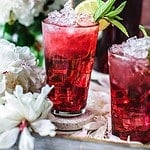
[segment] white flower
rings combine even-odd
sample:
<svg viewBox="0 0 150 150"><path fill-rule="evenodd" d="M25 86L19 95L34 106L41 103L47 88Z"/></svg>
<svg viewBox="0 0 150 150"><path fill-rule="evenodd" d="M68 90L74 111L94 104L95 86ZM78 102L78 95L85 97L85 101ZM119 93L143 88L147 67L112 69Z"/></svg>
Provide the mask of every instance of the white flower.
<svg viewBox="0 0 150 150"><path fill-rule="evenodd" d="M16 85L22 85L24 92L33 91L31 92L37 91L42 87L45 81L45 73L43 68L41 68L37 67L36 63L35 58L28 47L17 47L13 44L3 39L1 39L0 42L0 47L1 51L0 56L0 76L6 76L2 78L6 78L6 85L5 87L7 91L12 92L14 89ZM0 80L0 86L3 82L2 81L4 80ZM0 89L0 95L2 92L1 86Z"/></svg>
<svg viewBox="0 0 150 150"><path fill-rule="evenodd" d="M12 146L16 142L17 138L16 138L19 134L19 132L21 132L21 136L20 140L19 145L20 150L33 150L34 146L34 139L29 132L29 131L33 131L38 133L42 136L48 136L46 135L55 136L55 126L49 121L51 120L46 119L50 110L52 106L52 103L47 97L48 94L52 88L53 87L50 88L47 84L44 88L43 86L41 93L33 93L33 94L29 92L24 94L23 92L23 88L21 86L17 85L15 90L13 94L6 92L4 97L2 98L5 99L5 105L0 105L0 149L4 148L8 148ZM12 140L8 137L13 137L11 136L15 137ZM6 141L2 144L1 145L1 141Z"/></svg>
<svg viewBox="0 0 150 150"><path fill-rule="evenodd" d="M0 6L1 13L0 18L0 24L6 24L4 23L9 22L10 19L17 20L22 24L26 26L28 26L33 23L34 17L39 15L39 13L43 11L43 7L46 1L47 0L10 0L0 0L1 5ZM11 17L13 18L10 18Z"/></svg>

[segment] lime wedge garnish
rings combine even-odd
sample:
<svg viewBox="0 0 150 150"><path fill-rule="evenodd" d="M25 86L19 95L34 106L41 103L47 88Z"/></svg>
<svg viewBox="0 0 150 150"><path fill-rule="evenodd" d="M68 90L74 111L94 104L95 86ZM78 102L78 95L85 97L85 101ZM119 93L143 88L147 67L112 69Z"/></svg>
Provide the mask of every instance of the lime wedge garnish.
<svg viewBox="0 0 150 150"><path fill-rule="evenodd" d="M95 22L99 23L100 28L99 28L101 31L108 27L111 24L119 29L127 36L128 36L128 33L125 27L119 22L122 20L123 20L119 15L122 11L124 8L126 4L126 1L122 3L116 8L115 9L114 4L116 0L108 0L105 2L102 0L85 0L78 4L75 9L76 13L81 13L85 14L92 15L95 21Z"/></svg>
<svg viewBox="0 0 150 150"><path fill-rule="evenodd" d="M97 0L87 0L83 1L77 5L75 9L76 13L83 13L89 15L94 15L94 14L98 8L98 5ZM101 31L108 27L110 24L106 19L103 18L99 20L99 30Z"/></svg>

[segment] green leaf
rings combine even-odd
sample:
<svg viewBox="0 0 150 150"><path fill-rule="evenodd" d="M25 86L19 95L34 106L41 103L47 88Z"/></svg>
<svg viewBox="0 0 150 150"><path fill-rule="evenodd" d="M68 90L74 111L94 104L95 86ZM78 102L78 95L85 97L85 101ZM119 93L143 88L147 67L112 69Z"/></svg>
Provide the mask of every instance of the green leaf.
<svg viewBox="0 0 150 150"><path fill-rule="evenodd" d="M109 12L112 10L113 4L114 4L116 0L108 0L108 1L102 4L102 3L100 3L101 5L98 6L98 8L95 13L94 16L95 21L97 21L102 18Z"/></svg>
<svg viewBox="0 0 150 150"><path fill-rule="evenodd" d="M99 1L98 5L99 3L98 8L95 13L94 16L94 20L97 21L99 21L97 20L101 17L104 10L105 5L104 4L102 5Z"/></svg>
<svg viewBox="0 0 150 150"><path fill-rule="evenodd" d="M139 28L142 32L145 37L149 36L148 35L146 31L144 26L140 25L139 24Z"/></svg>
<svg viewBox="0 0 150 150"><path fill-rule="evenodd" d="M4 29L5 34L6 33L10 33L8 34L13 35L16 29L15 25L17 24L15 23L12 25L11 25L7 23L6 22Z"/></svg>
<svg viewBox="0 0 150 150"><path fill-rule="evenodd" d="M112 24L122 31L127 37L129 37L128 33L126 29L119 21L115 20L112 19L112 20L108 18L107 18L110 23L111 21L111 25Z"/></svg>
<svg viewBox="0 0 150 150"><path fill-rule="evenodd" d="M111 8L116 8L113 6L116 1L117 0L107 0L105 4L106 4L106 9L105 14L108 13L113 9Z"/></svg>
<svg viewBox="0 0 150 150"><path fill-rule="evenodd" d="M116 16L113 18L121 21L123 20L124 19L119 16Z"/></svg>
<svg viewBox="0 0 150 150"><path fill-rule="evenodd" d="M42 32L41 19L42 21L45 17L44 14L40 13L39 16L34 18L34 23L29 26L28 28L30 32L31 33L36 36L40 35Z"/></svg>
<svg viewBox="0 0 150 150"><path fill-rule="evenodd" d="M123 20L124 19L119 16L119 15L123 10L126 5L127 1L122 2L116 9L114 6L114 2L115 4L116 0L107 0L106 2L102 2L102 0L97 0L98 4L98 8L95 12L94 16L94 20L99 23L100 19L103 19L101 18L108 20L108 22L109 22L121 30L125 35L129 37L128 33L126 29L119 21Z"/></svg>
<svg viewBox="0 0 150 150"><path fill-rule="evenodd" d="M101 0L97 0L98 5L101 6L105 3L106 2L104 2Z"/></svg>
<svg viewBox="0 0 150 150"><path fill-rule="evenodd" d="M126 5L127 1L125 1L119 5L116 9L108 13L107 14L106 16L111 18L112 17L116 16L121 13Z"/></svg>

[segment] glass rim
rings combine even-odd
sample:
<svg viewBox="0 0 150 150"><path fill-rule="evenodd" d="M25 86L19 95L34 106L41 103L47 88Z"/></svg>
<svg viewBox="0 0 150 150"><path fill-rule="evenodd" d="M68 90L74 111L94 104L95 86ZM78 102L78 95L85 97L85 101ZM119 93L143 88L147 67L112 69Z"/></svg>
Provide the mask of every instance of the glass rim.
<svg viewBox="0 0 150 150"><path fill-rule="evenodd" d="M80 26L73 26L75 25L67 26L62 26L54 23L46 22L47 18L45 18L42 22L42 24L51 25L62 28L82 28L80 29L84 28L88 28L97 27L100 25L97 23L91 25L83 26L78 25Z"/></svg>
<svg viewBox="0 0 150 150"><path fill-rule="evenodd" d="M140 58L129 55L131 54L125 55L122 54L124 53L120 54L117 52L113 52L113 48L112 45L109 49L108 47L108 54L120 59L127 60L147 60L147 58ZM121 44L116 44L119 45Z"/></svg>
<svg viewBox="0 0 150 150"><path fill-rule="evenodd" d="M121 55L113 52L111 48L109 48L108 51L108 55L115 56L113 57L125 60L130 60L132 58L130 57Z"/></svg>

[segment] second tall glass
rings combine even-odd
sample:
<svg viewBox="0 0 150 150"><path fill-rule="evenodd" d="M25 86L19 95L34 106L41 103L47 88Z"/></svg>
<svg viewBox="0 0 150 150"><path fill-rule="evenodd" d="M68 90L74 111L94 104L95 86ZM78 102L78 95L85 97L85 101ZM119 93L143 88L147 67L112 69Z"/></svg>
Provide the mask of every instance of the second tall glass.
<svg viewBox="0 0 150 150"><path fill-rule="evenodd" d="M148 56L148 52L150 47L150 37L148 38L143 38L139 39L133 38L130 39L125 43L121 45L115 45L109 50L108 54L110 76L111 94L111 104L112 126L112 134L120 137L121 139L126 140L129 138L132 141L139 141L143 143L147 143L150 142L150 61Z"/></svg>

